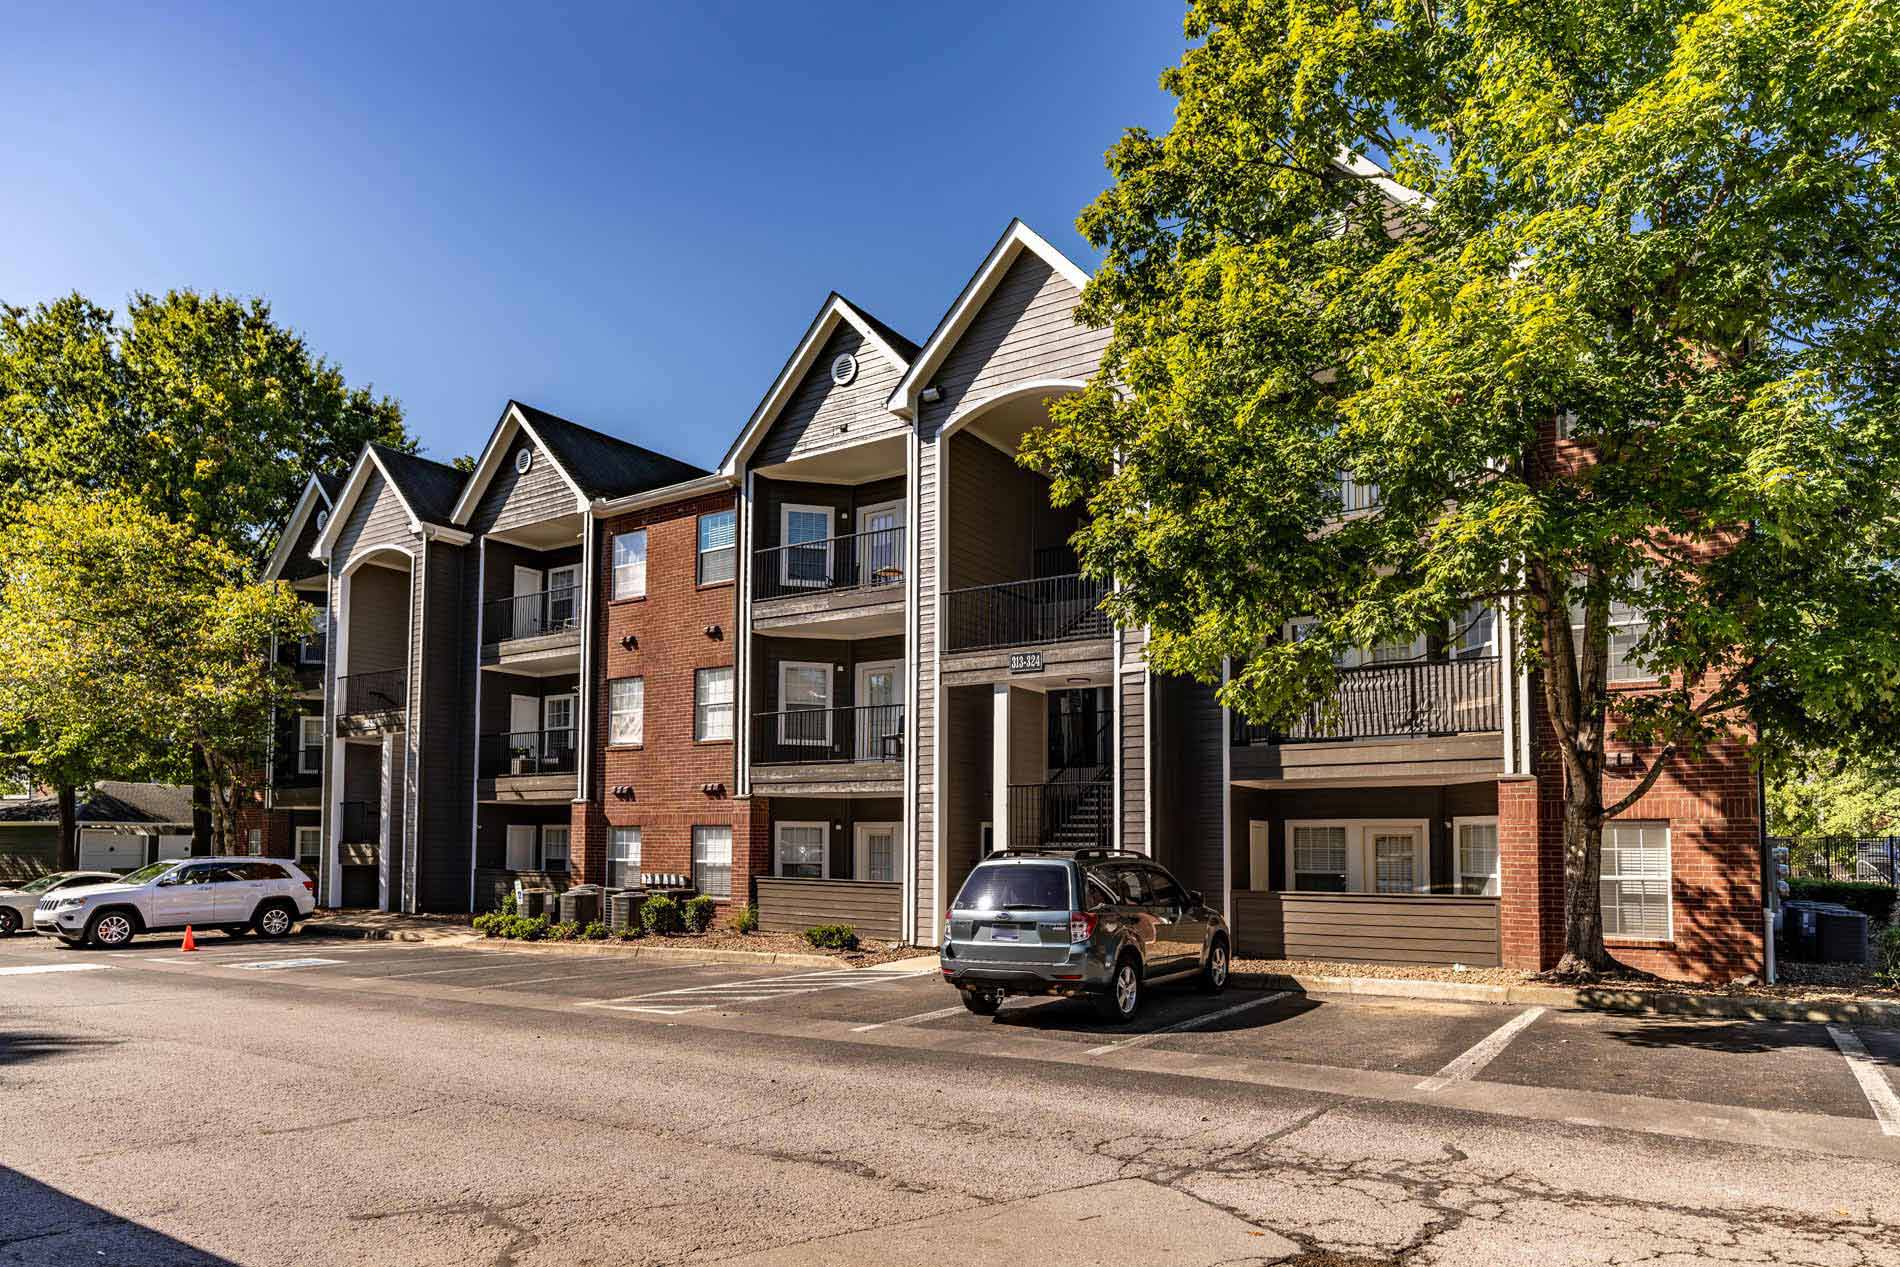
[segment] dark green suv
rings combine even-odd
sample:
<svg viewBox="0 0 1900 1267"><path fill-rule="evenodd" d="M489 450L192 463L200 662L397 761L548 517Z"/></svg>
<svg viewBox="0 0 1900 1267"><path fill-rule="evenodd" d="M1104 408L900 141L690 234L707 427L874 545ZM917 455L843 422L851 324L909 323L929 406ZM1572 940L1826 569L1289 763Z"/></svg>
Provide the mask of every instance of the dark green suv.
<svg viewBox="0 0 1900 1267"><path fill-rule="evenodd" d="M1006 995L1059 995L1090 998L1106 1021L1124 1021L1137 1014L1146 985L1173 979L1192 979L1210 993L1223 989L1228 977L1232 941L1224 917L1147 856L1126 851L1085 850L1005 851L988 856L971 872L946 914L940 962L945 980L957 988L967 1009L980 1015L994 1015Z"/></svg>

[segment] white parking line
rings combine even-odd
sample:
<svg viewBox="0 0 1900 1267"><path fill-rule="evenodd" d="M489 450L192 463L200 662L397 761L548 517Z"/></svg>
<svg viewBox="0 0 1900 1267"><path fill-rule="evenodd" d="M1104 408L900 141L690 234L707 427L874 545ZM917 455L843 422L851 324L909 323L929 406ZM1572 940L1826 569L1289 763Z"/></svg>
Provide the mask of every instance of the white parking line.
<svg viewBox="0 0 1900 1267"><path fill-rule="evenodd" d="M96 963L81 963L77 964L54 964L17 966L0 968L0 976L30 975L50 973L102 970L111 965Z"/></svg>
<svg viewBox="0 0 1900 1267"><path fill-rule="evenodd" d="M231 968L244 970L290 970L339 964L341 960L317 957L305 957L303 958L277 958L230 964Z"/></svg>
<svg viewBox="0 0 1900 1267"><path fill-rule="evenodd" d="M521 980L481 983L468 988L489 988L503 990L512 989L516 987L557 981L607 977L618 978L627 978L658 973L679 971L682 966L689 967L694 965L673 965L630 970L615 970L607 972L570 972Z"/></svg>
<svg viewBox="0 0 1900 1267"><path fill-rule="evenodd" d="M1189 1030L1289 997L1290 991L1277 991L1251 999L1218 1011L1198 1016L1164 1027L1115 1042L1088 1049L1083 1055L1098 1056L1139 1046L1171 1034Z"/></svg>
<svg viewBox="0 0 1900 1267"><path fill-rule="evenodd" d="M1888 1136L1900 1135L1900 1097L1889 1083L1857 1034L1847 1026L1827 1025L1827 1031L1847 1061L1884 1134Z"/></svg>
<svg viewBox="0 0 1900 1267"><path fill-rule="evenodd" d="M967 1011L961 1003L950 1007L881 1022L853 1027L851 1033L862 1033L889 1026L903 1026L956 1015Z"/></svg>
<svg viewBox="0 0 1900 1267"><path fill-rule="evenodd" d="M378 974L365 974L366 979L383 980L474 971L491 970L500 966L511 966L495 962L491 962L442 968ZM477 952L493 960L535 959L544 957L533 953L516 954Z"/></svg>
<svg viewBox="0 0 1900 1267"><path fill-rule="evenodd" d="M1454 1083L1471 1080L1501 1054L1516 1036L1544 1014L1545 1007L1533 1007L1520 1014L1487 1036L1448 1064L1435 1075L1416 1084L1417 1091L1434 1092Z"/></svg>
<svg viewBox="0 0 1900 1267"><path fill-rule="evenodd" d="M749 1003L839 989L863 989L904 985L909 978L887 974L881 980L867 977L863 969L824 970L776 977L742 979L613 998L577 1002L576 1006L631 1012L676 1015L712 1009L735 1003Z"/></svg>

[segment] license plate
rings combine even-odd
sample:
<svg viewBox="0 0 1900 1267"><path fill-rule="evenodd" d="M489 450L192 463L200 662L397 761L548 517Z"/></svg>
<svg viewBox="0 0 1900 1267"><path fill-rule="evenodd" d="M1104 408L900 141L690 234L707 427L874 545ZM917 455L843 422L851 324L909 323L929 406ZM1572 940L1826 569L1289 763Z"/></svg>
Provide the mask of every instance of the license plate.
<svg viewBox="0 0 1900 1267"><path fill-rule="evenodd" d="M991 941L1019 941L1019 929L1013 926L993 926L991 930Z"/></svg>

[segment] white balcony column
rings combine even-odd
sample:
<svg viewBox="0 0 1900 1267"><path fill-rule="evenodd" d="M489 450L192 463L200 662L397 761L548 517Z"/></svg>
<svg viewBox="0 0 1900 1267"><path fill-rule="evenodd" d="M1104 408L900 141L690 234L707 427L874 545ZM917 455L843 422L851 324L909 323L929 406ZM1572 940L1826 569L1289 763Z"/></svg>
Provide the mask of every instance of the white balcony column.
<svg viewBox="0 0 1900 1267"><path fill-rule="evenodd" d="M1012 689L1007 682L999 682L992 685L992 799L991 816L993 849L1000 851L1009 848L1014 844L1009 835L1009 805L1011 718L1011 701Z"/></svg>

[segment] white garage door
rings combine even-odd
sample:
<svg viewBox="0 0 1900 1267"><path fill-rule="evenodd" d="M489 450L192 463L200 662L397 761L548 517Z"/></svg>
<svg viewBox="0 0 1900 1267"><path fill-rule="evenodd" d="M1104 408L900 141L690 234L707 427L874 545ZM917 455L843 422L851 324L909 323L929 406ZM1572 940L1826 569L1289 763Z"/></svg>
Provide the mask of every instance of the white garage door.
<svg viewBox="0 0 1900 1267"><path fill-rule="evenodd" d="M82 829L79 834L78 863L81 870L95 870L132 871L145 864L146 837L92 829Z"/></svg>
<svg viewBox="0 0 1900 1267"><path fill-rule="evenodd" d="M189 857L193 838L190 833L184 834L163 834L158 837L157 855L155 861L179 860Z"/></svg>

